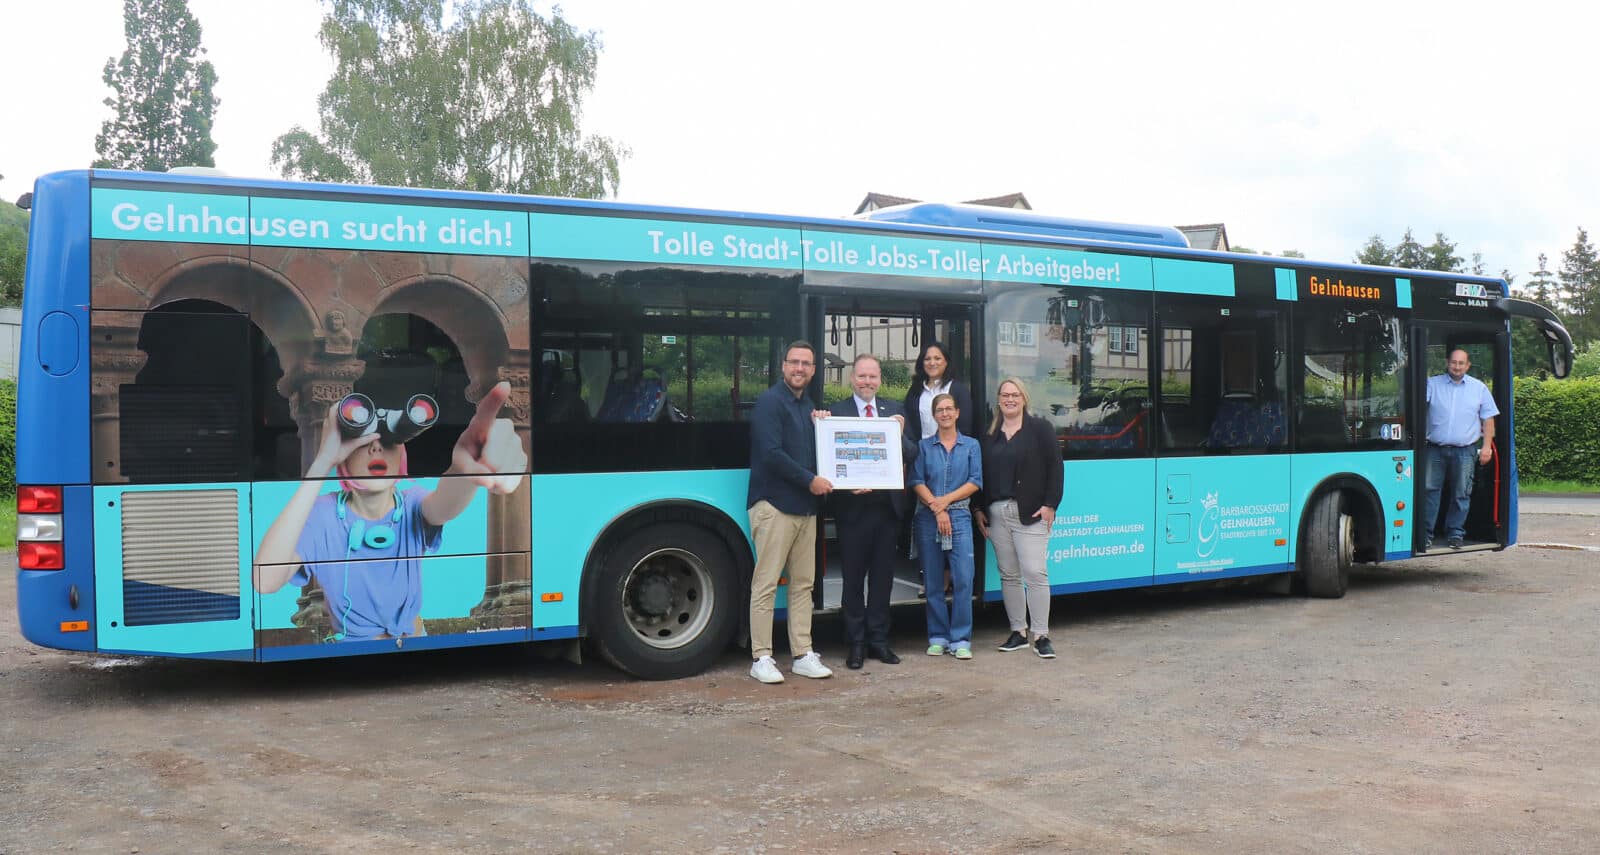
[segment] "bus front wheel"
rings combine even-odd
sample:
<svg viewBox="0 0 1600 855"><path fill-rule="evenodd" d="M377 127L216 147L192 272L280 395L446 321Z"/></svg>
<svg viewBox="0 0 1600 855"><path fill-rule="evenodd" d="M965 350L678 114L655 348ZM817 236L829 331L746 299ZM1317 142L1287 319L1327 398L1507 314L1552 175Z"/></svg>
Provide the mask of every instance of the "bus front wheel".
<svg viewBox="0 0 1600 855"><path fill-rule="evenodd" d="M599 653L623 672L645 679L678 679L704 671L726 650L738 623L738 591L734 579L735 561L719 537L696 525L674 524L650 526L625 537L607 554L595 587L595 610L592 614L593 641Z"/></svg>
<svg viewBox="0 0 1600 855"><path fill-rule="evenodd" d="M1320 598L1342 598L1346 593L1350 569L1354 562L1354 536L1352 516L1344 512L1343 494L1338 491L1330 491L1319 496L1311 505L1301 544L1300 565L1301 582L1307 594Z"/></svg>

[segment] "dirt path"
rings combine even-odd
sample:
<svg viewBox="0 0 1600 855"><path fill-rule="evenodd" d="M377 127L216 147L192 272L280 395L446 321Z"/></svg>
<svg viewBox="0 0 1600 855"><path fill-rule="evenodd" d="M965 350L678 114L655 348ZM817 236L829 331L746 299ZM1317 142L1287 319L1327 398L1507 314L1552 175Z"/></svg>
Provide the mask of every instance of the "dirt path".
<svg viewBox="0 0 1600 855"><path fill-rule="evenodd" d="M1578 549L1522 548L1510 552L1421 560L1358 575L1344 601L1313 601L1241 591L1100 595L1055 601L1057 661L992 651L1007 629L998 608L982 614L973 663L921 656L916 611L896 613L903 665L844 671L836 621L819 621L819 642L840 673L835 679L759 686L734 653L710 674L666 685L626 681L602 666L547 662L522 650L454 651L271 666L85 657L30 647L17 633L13 584L0 586L0 852L407 851L1350 852L1594 852L1600 845L1600 731L1600 555ZM1600 516L1533 512L1522 517L1523 541L1600 547Z"/></svg>

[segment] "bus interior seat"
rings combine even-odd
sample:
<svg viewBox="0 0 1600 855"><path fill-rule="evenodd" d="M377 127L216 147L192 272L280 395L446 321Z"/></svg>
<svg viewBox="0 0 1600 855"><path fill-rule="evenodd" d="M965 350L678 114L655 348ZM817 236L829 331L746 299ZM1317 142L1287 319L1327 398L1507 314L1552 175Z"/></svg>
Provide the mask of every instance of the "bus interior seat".
<svg viewBox="0 0 1600 855"><path fill-rule="evenodd" d="M651 368L635 371L625 368L620 368L612 374L600 409L596 416L597 421L608 422L637 423L652 422L658 419L665 410L666 385L658 370Z"/></svg>
<svg viewBox="0 0 1600 855"><path fill-rule="evenodd" d="M1272 401L1257 404L1252 396L1232 395L1224 397L1219 406L1204 444L1205 448L1281 448L1287 443L1287 428L1284 411L1280 402Z"/></svg>
<svg viewBox="0 0 1600 855"><path fill-rule="evenodd" d="M589 422L588 406L582 395L579 383L562 365L558 357L553 359L548 357L541 362L540 377L540 399L542 406L541 420L548 423Z"/></svg>

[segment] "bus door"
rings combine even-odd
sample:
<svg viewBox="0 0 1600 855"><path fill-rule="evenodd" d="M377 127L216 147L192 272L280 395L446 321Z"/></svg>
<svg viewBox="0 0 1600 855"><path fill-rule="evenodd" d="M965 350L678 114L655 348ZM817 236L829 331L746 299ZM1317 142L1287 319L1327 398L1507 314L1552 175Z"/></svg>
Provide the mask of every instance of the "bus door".
<svg viewBox="0 0 1600 855"><path fill-rule="evenodd" d="M976 412L971 415L975 427L986 417L979 362L974 341L978 308L960 303L931 303L904 293L890 294L813 295L808 301L807 336L820 350L814 391L824 410L852 398L851 374L855 357L866 353L878 357L881 365L881 382L877 399L903 405L913 384L919 354L927 341L943 344L953 375L971 388ZM842 567L832 502L826 505L819 528L818 583L813 593L816 608L830 611L841 608L843 593ZM895 565L891 604L919 603L923 593L919 565L909 557L911 502L896 534Z"/></svg>
<svg viewBox="0 0 1600 855"><path fill-rule="evenodd" d="M1508 354L1509 337L1502 324L1471 324L1447 322L1420 322L1413 344L1418 351L1413 362L1419 373L1415 383L1422 394L1415 396L1416 416L1414 423L1422 427L1418 445L1420 455L1414 502L1417 513L1414 550L1423 551L1423 538L1432 526L1432 554L1497 548L1509 542L1514 488L1508 442L1512 387ZM1429 460L1427 428L1431 411L1426 392L1428 380L1447 373L1449 354L1458 349L1466 351L1470 363L1467 373L1489 387L1500 414L1494 419L1494 437L1491 456L1487 464L1475 462L1473 482L1462 550L1452 550L1446 545L1445 512L1453 486L1446 479L1436 520L1424 520Z"/></svg>
<svg viewBox="0 0 1600 855"><path fill-rule="evenodd" d="M1156 514L1154 584L1165 584L1287 571L1291 561L1291 465L1287 401L1289 392L1287 310L1274 301L1177 294L1159 294L1156 311L1162 344L1159 354L1159 446L1155 490Z"/></svg>

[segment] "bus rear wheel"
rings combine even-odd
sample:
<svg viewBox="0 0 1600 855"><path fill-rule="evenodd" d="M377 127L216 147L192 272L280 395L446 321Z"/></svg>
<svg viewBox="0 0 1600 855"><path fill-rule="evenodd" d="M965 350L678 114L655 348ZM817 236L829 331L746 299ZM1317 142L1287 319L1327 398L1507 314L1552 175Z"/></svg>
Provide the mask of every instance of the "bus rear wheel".
<svg viewBox="0 0 1600 855"><path fill-rule="evenodd" d="M594 646L605 659L624 672L645 679L677 679L698 673L711 666L727 647L737 626L738 608L733 556L719 537L694 525L674 524L647 527L625 537L605 557L595 589L595 611L591 614Z"/></svg>
<svg viewBox="0 0 1600 855"><path fill-rule="evenodd" d="M1311 505L1301 545L1300 576L1305 592L1315 598L1341 598L1347 592L1349 573L1354 561L1354 522L1352 516L1344 512L1343 493L1332 491L1320 495Z"/></svg>

